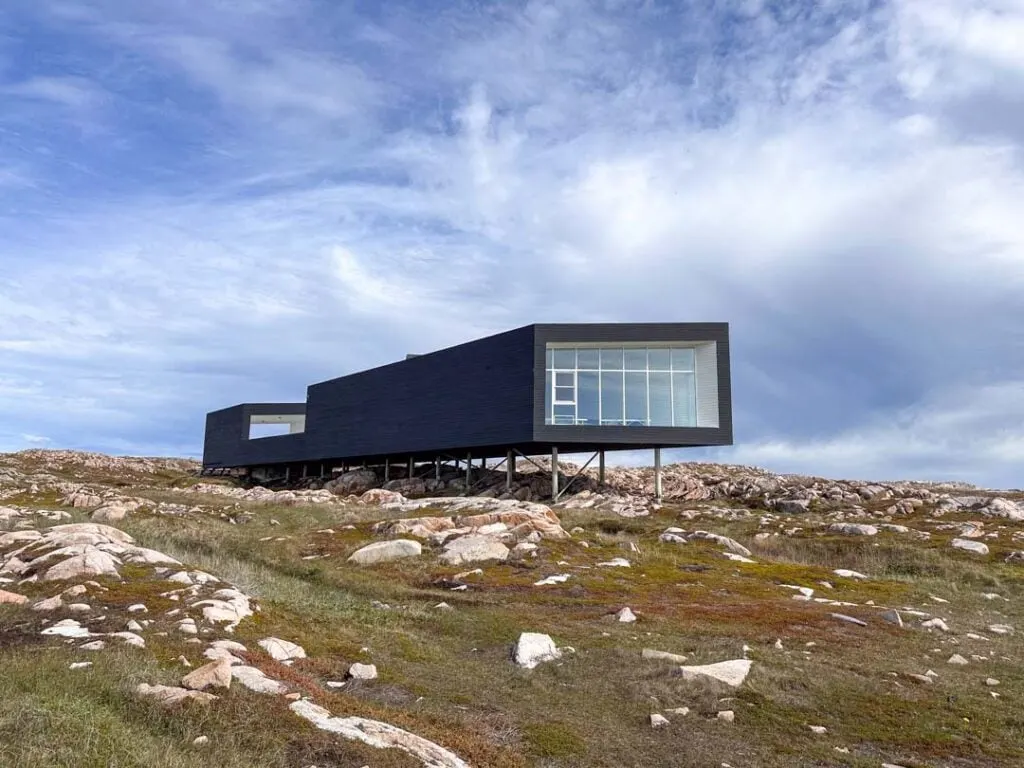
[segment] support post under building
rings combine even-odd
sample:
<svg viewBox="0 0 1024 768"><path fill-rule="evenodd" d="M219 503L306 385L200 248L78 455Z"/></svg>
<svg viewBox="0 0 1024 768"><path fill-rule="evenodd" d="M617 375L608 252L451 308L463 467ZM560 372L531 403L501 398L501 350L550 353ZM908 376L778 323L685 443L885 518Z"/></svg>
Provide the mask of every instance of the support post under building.
<svg viewBox="0 0 1024 768"><path fill-rule="evenodd" d="M559 494L559 474L558 451L557 447L553 447L551 457L552 492L552 499L557 501Z"/></svg>
<svg viewBox="0 0 1024 768"><path fill-rule="evenodd" d="M511 492L514 476L515 458L513 450L509 450L507 453L506 462L506 491Z"/></svg>
<svg viewBox="0 0 1024 768"><path fill-rule="evenodd" d="M599 450L598 482L602 486L605 482L605 450Z"/></svg>
<svg viewBox="0 0 1024 768"><path fill-rule="evenodd" d="M661 462L661 448L657 446L654 450L654 486L656 502L660 503L662 499L662 485Z"/></svg>

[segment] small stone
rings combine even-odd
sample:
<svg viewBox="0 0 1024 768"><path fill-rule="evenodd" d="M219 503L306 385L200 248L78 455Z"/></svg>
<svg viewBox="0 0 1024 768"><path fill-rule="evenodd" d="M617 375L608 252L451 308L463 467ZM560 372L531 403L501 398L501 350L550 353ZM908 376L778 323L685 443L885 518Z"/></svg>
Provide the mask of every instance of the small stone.
<svg viewBox="0 0 1024 768"><path fill-rule="evenodd" d="M706 665L690 666L681 666L679 669L685 679L689 680L699 677L709 677L732 687L740 687L749 673L753 662L745 659L735 659Z"/></svg>
<svg viewBox="0 0 1024 768"><path fill-rule="evenodd" d="M361 680L372 680L378 678L378 671L375 665L371 664L353 663L349 668L347 674L351 678Z"/></svg>
<svg viewBox="0 0 1024 768"><path fill-rule="evenodd" d="M726 710L717 712L717 719L722 721L731 723L734 722L735 716L734 711L730 710Z"/></svg>
<svg viewBox="0 0 1024 768"><path fill-rule="evenodd" d="M998 635L1009 635L1014 633L1014 629L1011 625L1001 624L993 624L988 627L988 631Z"/></svg>
<svg viewBox="0 0 1024 768"><path fill-rule="evenodd" d="M534 582L534 586L549 586L566 582L570 578L570 574L556 574Z"/></svg>
<svg viewBox="0 0 1024 768"><path fill-rule="evenodd" d="M690 709L686 706L668 710L670 713L682 716L686 716L690 713Z"/></svg>
<svg viewBox="0 0 1024 768"><path fill-rule="evenodd" d="M957 665L966 665L969 663L966 658L959 654L953 654L947 661L948 664Z"/></svg>
<svg viewBox="0 0 1024 768"><path fill-rule="evenodd" d="M621 623L633 623L637 621L637 618L633 612L629 607L623 607L616 615L617 621Z"/></svg>
<svg viewBox="0 0 1024 768"><path fill-rule="evenodd" d="M63 601L61 595L57 595L57 596L39 601L32 605L32 610L43 612L48 612L57 610L63 607Z"/></svg>
<svg viewBox="0 0 1024 768"><path fill-rule="evenodd" d="M128 606L127 611L130 613L143 613L148 612L147 607L143 604L135 604Z"/></svg>
<svg viewBox="0 0 1024 768"><path fill-rule="evenodd" d="M209 738L204 735L196 737L191 744L195 747L201 747L207 745L209 742Z"/></svg>
<svg viewBox="0 0 1024 768"><path fill-rule="evenodd" d="M650 724L652 728L658 729L669 725L670 721L660 714L655 713L650 715Z"/></svg>
<svg viewBox="0 0 1024 768"><path fill-rule="evenodd" d="M845 614L835 613L829 614L834 618L840 621L863 627L867 627L867 623L859 619Z"/></svg>
<svg viewBox="0 0 1024 768"><path fill-rule="evenodd" d="M882 620L892 624L898 627L903 627L904 625L901 615L898 610L891 609L882 613L881 616Z"/></svg>
<svg viewBox="0 0 1024 768"><path fill-rule="evenodd" d="M198 634L198 629L194 619L186 619L177 624L177 629L181 632L185 634L195 635Z"/></svg>
<svg viewBox="0 0 1024 768"><path fill-rule="evenodd" d="M92 666L93 662L76 662L70 664L69 667L70 670L77 670L87 668Z"/></svg>
<svg viewBox="0 0 1024 768"><path fill-rule="evenodd" d="M27 602L28 598L22 595L4 590L0 590L0 604L9 604L20 605Z"/></svg>
<svg viewBox="0 0 1024 768"><path fill-rule="evenodd" d="M183 687L192 690L204 690L208 688L229 688L232 680L231 663L223 658L204 665L196 669L183 677L181 683Z"/></svg>
<svg viewBox="0 0 1024 768"><path fill-rule="evenodd" d="M810 725L809 728L812 732L818 735L824 735L828 732L826 727L818 725Z"/></svg>
<svg viewBox="0 0 1024 768"><path fill-rule="evenodd" d="M922 622L922 627L926 629L937 629L943 632L949 632L949 626L940 618L936 618L938 617Z"/></svg>
<svg viewBox="0 0 1024 768"><path fill-rule="evenodd" d="M1000 680L990 677L985 680L985 685L990 687L994 687L1000 685Z"/></svg>
<svg viewBox="0 0 1024 768"><path fill-rule="evenodd" d="M516 664L525 669L533 669L541 663L559 659L562 655L561 651L556 647L551 637L545 634L528 632L523 632L520 636L514 649L513 658Z"/></svg>
<svg viewBox="0 0 1024 768"><path fill-rule="evenodd" d="M860 580L864 580L870 578L866 575L849 569L837 569L833 571L834 574L843 578L847 578Z"/></svg>
<svg viewBox="0 0 1024 768"><path fill-rule="evenodd" d="M642 658L646 660L657 660L668 661L673 663L682 664L687 660L687 656L646 648L642 650Z"/></svg>
<svg viewBox="0 0 1024 768"><path fill-rule="evenodd" d="M79 647L81 651L82 650L95 651L103 650L106 645L104 641L100 640L96 640L85 644Z"/></svg>
<svg viewBox="0 0 1024 768"><path fill-rule="evenodd" d="M597 563L598 566L605 567L624 567L628 568L632 566L627 559L619 557L620 558L614 558L610 561Z"/></svg>

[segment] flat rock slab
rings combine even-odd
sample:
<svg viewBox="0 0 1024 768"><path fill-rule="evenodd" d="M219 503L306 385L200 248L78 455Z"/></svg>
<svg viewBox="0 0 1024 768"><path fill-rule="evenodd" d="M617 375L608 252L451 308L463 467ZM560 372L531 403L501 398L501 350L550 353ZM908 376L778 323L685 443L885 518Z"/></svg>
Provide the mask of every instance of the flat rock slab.
<svg viewBox="0 0 1024 768"><path fill-rule="evenodd" d="M68 558L48 569L43 577L43 581L71 580L99 576L108 576L119 577L118 566L120 562L117 558L95 547L87 546L84 552Z"/></svg>
<svg viewBox="0 0 1024 768"><path fill-rule="evenodd" d="M422 546L419 542L405 539L392 540L373 543L359 549L348 558L348 562L360 565L369 565L377 563L389 562L405 558L418 556L422 554Z"/></svg>
<svg viewBox="0 0 1024 768"><path fill-rule="evenodd" d="M204 703L208 703L217 699L214 695L177 687L158 685L150 685L143 683L136 688L137 695L153 698L163 706L172 706L188 700Z"/></svg>
<svg viewBox="0 0 1024 768"><path fill-rule="evenodd" d="M287 686L280 682L267 677L262 671L257 668L249 666L233 666L231 670L232 678L248 689L260 693L275 695L282 695L288 692Z"/></svg>
<svg viewBox="0 0 1024 768"><path fill-rule="evenodd" d="M338 734L349 740L355 740L380 749L397 749L415 757L427 768L470 768L469 764L450 751L426 739L389 724L357 717L333 717L329 711L306 700L293 702L289 707L293 712L323 730Z"/></svg>
<svg viewBox="0 0 1024 768"><path fill-rule="evenodd" d="M844 523L836 523L829 526L829 532L843 535L866 536L875 536L880 532L876 526L866 524Z"/></svg>
<svg viewBox="0 0 1024 768"><path fill-rule="evenodd" d="M989 554L989 549L987 545L982 542L961 538L956 538L951 541L951 547L983 556Z"/></svg>
<svg viewBox="0 0 1024 768"><path fill-rule="evenodd" d="M706 677L716 680L732 687L739 687L745 680L752 666L752 660L736 659L706 665L688 666L680 666L680 671L685 679L694 679L700 677Z"/></svg>
<svg viewBox="0 0 1024 768"><path fill-rule="evenodd" d="M278 638L270 637L258 641L258 645L264 649L271 657L277 661L286 661L294 659L306 658L306 654L303 648L297 644L284 640Z"/></svg>
<svg viewBox="0 0 1024 768"><path fill-rule="evenodd" d="M506 545L496 539L487 536L475 535L466 535L447 542L439 559L442 563L452 566L473 562L492 560L506 561L510 551Z"/></svg>

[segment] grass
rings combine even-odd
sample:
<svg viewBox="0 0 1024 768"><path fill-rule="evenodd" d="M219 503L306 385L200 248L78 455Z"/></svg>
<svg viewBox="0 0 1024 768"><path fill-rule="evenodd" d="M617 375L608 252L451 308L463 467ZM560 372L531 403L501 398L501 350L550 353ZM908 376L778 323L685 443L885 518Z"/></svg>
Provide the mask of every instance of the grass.
<svg viewBox="0 0 1024 768"><path fill-rule="evenodd" d="M348 565L346 556L374 538L369 527L387 514L373 507L241 505L252 521L232 525L216 511L172 518L139 512L121 525L142 543L227 580L255 597L261 610L234 633L250 649L270 634L302 643L311 657L284 668L255 650L249 658L337 714L366 716L391 722L451 748L475 766L742 766L877 766L882 762L962 768L1024 764L1024 720L1018 713L1024 686L1018 637L966 638L995 622L1024 627L1024 568L1001 564L1010 533L991 543L995 555L982 561L949 549L947 532L925 510L895 521L933 534L928 541L890 532L863 539L821 533L819 511L785 522L805 529L796 535L757 539L760 512L733 520L680 520L679 511L701 505L669 506L649 518L621 519L586 510L562 512L563 527L585 529L570 542L541 542L536 559L481 565L484 575L466 578L470 589L457 593L440 585L463 568L441 567L430 550L421 558L366 568ZM136 682L171 682L182 673L174 661L181 653L196 662L201 647L147 636L147 650L96 654L90 671L68 672L75 653L38 638L39 616L22 608L0 611L4 674L0 676L0 765L252 765L407 765L407 757L371 751L312 730L284 710L284 701L233 690L212 708L188 707L171 715L138 700L131 692ZM686 655L693 664L740 657L746 645L755 665L741 689L683 679L673 664L640 659L647 647ZM575 651L529 672L510 663L510 647L521 631L544 631ZM753 551L753 565L728 561L713 543L663 544L656 537L669 525L710 530L733 537ZM884 624L870 606L911 606L945 617L956 632L950 636ZM173 604L156 596L168 586L158 581L111 584L103 603L114 611L132 602L147 602L152 617ZM183 478L161 477L144 494L159 500L228 507L234 500L183 493ZM353 661L376 663L381 678L328 693L323 683L340 679ZM798 600L787 584L858 605L838 608ZM854 627L829 617L833 610L870 619L869 627ZM635 625L619 624L611 615L627 604L641 618ZM945 663L953 652L986 657L961 668ZM534 581L556 573L572 574L564 584L536 588ZM939 676L933 685L917 684L907 677L933 669ZM839 578L836 567L868 573L869 581ZM672 724L653 732L648 717L664 712ZM598 566L615 556L630 559L629 569ZM191 742L199 733L210 736L210 745L198 753ZM983 681L989 675L1001 681L997 700ZM30 585L25 593L48 597L53 587ZM714 718L724 708L737 713L732 725ZM1010 601L985 601L981 592L998 592ZM811 733L810 724L828 727L826 737ZM668 712L686 706L689 716Z"/></svg>
<svg viewBox="0 0 1024 768"><path fill-rule="evenodd" d="M345 766L378 765L404 768L418 763L399 753L382 751L329 737L289 714L282 699L251 695L239 690L230 691L212 706L191 704L168 711L132 694L139 682L174 682L174 675L141 652L107 651L87 656L95 666L71 672L67 665L74 656L64 649L25 649L4 654L4 674L0 676L0 765L10 768L42 766L86 768L90 767L151 766L155 768L190 768L198 763L233 768L325 764ZM205 747L192 746L199 735L210 739Z"/></svg>

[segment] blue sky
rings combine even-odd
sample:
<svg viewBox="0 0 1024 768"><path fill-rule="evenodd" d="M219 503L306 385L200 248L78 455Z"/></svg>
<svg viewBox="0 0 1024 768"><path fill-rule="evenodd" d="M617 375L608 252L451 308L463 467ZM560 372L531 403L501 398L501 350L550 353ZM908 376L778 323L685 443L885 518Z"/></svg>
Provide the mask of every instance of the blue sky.
<svg viewBox="0 0 1024 768"><path fill-rule="evenodd" d="M1024 0L819 0L815 2L605 0L601 2L346 3L287 0L135 3L124 0L9 0L0 17L0 450L44 445L147 454L198 454L205 412L237 401L302 400L306 384L530 322L727 320L732 326L737 444L721 452L674 453L840 477L959 479L1012 488L1024 482Z"/></svg>

